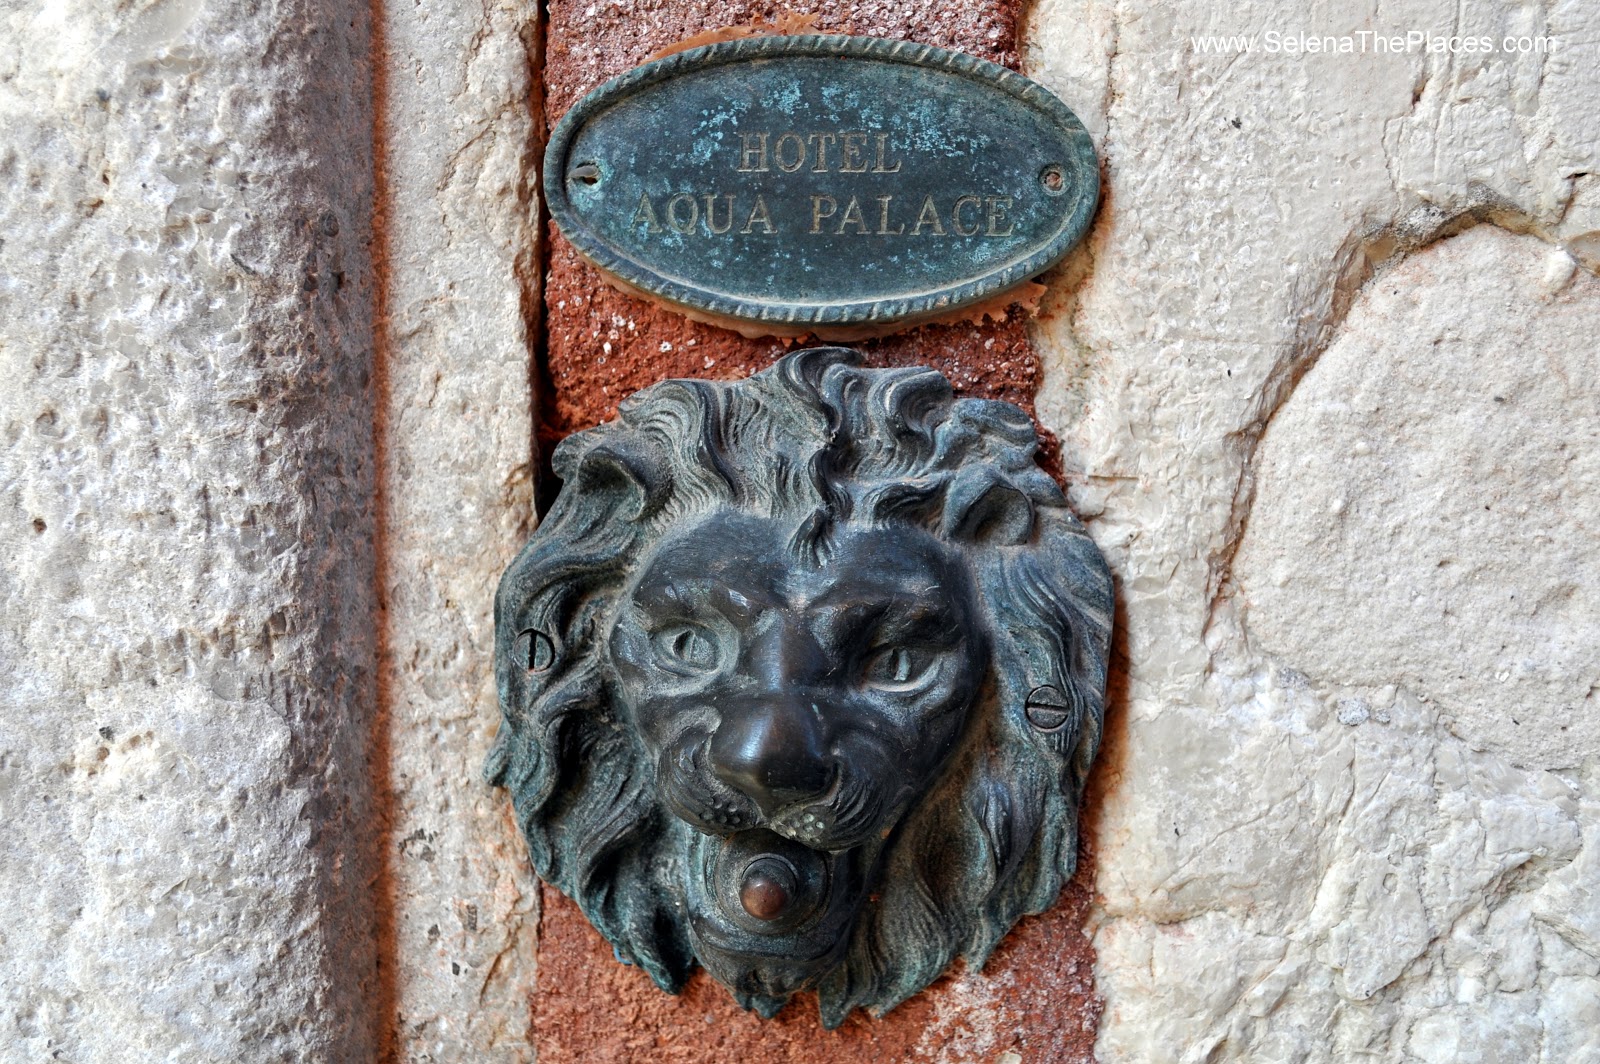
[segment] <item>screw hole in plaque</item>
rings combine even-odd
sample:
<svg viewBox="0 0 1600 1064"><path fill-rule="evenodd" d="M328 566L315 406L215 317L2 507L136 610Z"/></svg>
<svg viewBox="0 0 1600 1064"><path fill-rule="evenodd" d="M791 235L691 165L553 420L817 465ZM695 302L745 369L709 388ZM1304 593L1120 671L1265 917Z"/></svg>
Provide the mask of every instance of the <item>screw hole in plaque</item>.
<svg viewBox="0 0 1600 1064"><path fill-rule="evenodd" d="M1058 164L1050 164L1041 171L1040 182L1045 191L1052 195L1060 195L1065 191L1067 183L1065 174L1062 167Z"/></svg>
<svg viewBox="0 0 1600 1064"><path fill-rule="evenodd" d="M599 182L601 175L600 167L593 162L585 162L577 165L569 172L569 179L591 186Z"/></svg>

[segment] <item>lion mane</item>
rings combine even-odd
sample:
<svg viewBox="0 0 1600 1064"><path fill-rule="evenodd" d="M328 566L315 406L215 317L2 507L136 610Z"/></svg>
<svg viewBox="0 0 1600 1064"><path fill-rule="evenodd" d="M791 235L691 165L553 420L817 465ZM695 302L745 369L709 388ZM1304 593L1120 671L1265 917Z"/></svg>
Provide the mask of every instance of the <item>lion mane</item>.
<svg viewBox="0 0 1600 1064"><path fill-rule="evenodd" d="M934 788L903 818L883 853L874 903L863 907L841 962L817 983L822 1022L834 1028L858 1005L882 1014L935 980L958 954L976 971L1019 917L1049 908L1076 865L1078 806L1102 730L1107 651L1113 607L1110 573L1056 484L1035 462L1037 435L1026 413L1010 403L955 398L949 381L931 368L867 369L848 348L802 350L744 381L671 380L645 389L622 404L619 419L565 439L554 451L553 466L564 486L547 517L500 582L496 603L497 680L503 720L485 767L487 780L508 789L537 874L572 898L625 962L639 965L662 989L678 992L696 963L681 901L690 829L659 804L654 767L621 707L606 644L611 618L637 564L673 523L727 507L796 519L804 549L825 557L829 528L848 522L914 524L966 549L988 627L989 671L958 748ZM733 990L741 1004L771 1016L785 1000Z"/></svg>

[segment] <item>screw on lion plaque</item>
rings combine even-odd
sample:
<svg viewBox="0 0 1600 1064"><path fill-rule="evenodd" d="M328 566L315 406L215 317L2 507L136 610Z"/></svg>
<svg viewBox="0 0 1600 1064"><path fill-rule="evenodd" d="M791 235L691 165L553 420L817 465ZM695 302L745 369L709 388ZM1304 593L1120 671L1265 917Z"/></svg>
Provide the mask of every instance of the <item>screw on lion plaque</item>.
<svg viewBox="0 0 1600 1064"><path fill-rule="evenodd" d="M552 216L570 242L616 286L751 337L812 335L825 339L857 339L975 312L1057 263L1083 237L1099 199L1099 171L1093 144L1078 117L1043 87L1002 66L933 46L863 37L804 35L751 38L695 48L638 67L588 93L557 124L545 155L544 189Z"/></svg>

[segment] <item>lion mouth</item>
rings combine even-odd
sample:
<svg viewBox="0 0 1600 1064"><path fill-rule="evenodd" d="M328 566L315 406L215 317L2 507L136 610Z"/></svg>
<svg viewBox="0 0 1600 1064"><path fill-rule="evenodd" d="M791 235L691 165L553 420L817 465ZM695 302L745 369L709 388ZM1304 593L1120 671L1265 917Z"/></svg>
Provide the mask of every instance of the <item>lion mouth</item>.
<svg viewBox="0 0 1600 1064"><path fill-rule="evenodd" d="M763 827L811 849L837 852L853 849L882 834L883 825L896 820L907 796L892 793L886 782L894 779L890 756L864 736L850 746L849 757L854 770L845 773L836 766L826 791L767 814L750 797L720 780L710 765L710 733L702 729L688 729L664 747L657 760L657 781L664 804L675 815L703 834L725 837Z"/></svg>
<svg viewBox="0 0 1600 1064"><path fill-rule="evenodd" d="M721 839L699 835L690 848L688 876L689 926L697 958L719 979L750 994L785 994L811 986L841 958L865 896L866 871L872 857L861 847L840 851L818 850L759 827Z"/></svg>

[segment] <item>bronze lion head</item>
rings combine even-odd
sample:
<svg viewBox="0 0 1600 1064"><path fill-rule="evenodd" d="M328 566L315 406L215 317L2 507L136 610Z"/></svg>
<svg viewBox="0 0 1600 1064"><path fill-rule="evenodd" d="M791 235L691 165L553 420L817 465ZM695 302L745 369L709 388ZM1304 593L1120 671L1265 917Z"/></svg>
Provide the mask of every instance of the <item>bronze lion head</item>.
<svg viewBox="0 0 1600 1064"><path fill-rule="evenodd" d="M574 899L620 956L675 992L698 961L745 1005L772 1016L795 991L817 990L824 1023L836 1027L856 1005L886 1012L937 977L958 953L977 967L1020 916L1049 907L1075 865L1077 804L1099 739L1112 600L1109 571L1055 484L1035 463L1036 435L1027 414L1009 403L954 398L949 381L930 369L865 370L847 348L814 348L741 382L666 381L628 399L617 421L566 439L553 456L563 487L544 522L502 579L496 604L498 683L504 718L486 772L509 789L538 874Z"/></svg>

